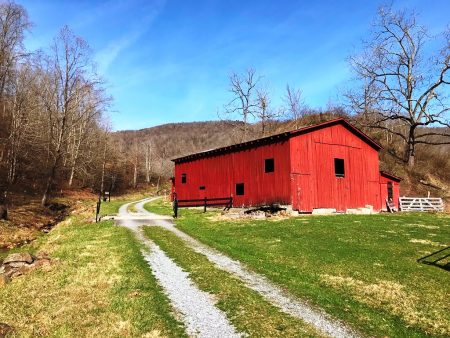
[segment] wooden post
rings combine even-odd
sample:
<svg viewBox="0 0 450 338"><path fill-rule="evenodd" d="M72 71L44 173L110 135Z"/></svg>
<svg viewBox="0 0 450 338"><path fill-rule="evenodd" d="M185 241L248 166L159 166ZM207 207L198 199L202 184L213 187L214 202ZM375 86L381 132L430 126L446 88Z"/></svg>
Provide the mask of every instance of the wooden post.
<svg viewBox="0 0 450 338"><path fill-rule="evenodd" d="M173 204L174 218L177 218L178 214L178 200L176 196L176 193L173 201Z"/></svg>
<svg viewBox="0 0 450 338"><path fill-rule="evenodd" d="M204 213L206 213L207 202L207 198L205 196L204 201Z"/></svg>
<svg viewBox="0 0 450 338"><path fill-rule="evenodd" d="M101 200L97 201L96 210L96 219L95 217L96 223L99 221L99 214L101 205L101 201L99 201Z"/></svg>
<svg viewBox="0 0 450 338"><path fill-rule="evenodd" d="M100 221L99 220L99 216L101 205L102 193L102 189L101 191L100 189L97 203L96 212L96 222Z"/></svg>

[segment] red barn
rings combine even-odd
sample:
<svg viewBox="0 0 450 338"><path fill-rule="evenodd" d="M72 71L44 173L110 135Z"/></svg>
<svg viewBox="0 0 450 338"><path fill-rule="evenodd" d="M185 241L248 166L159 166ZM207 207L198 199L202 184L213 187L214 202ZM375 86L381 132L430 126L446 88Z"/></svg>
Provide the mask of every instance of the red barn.
<svg viewBox="0 0 450 338"><path fill-rule="evenodd" d="M379 161L378 152L382 147L361 131L342 119L337 119L331 121L247 142L193 154L174 159L175 165L174 190L177 194L178 199L191 199L229 197L233 196L233 206L251 206L276 204L291 205L293 209L302 212L311 212L316 208L334 208L338 211L370 205L376 210L386 210L386 199L390 198L398 208L399 186L399 178L379 170Z"/></svg>

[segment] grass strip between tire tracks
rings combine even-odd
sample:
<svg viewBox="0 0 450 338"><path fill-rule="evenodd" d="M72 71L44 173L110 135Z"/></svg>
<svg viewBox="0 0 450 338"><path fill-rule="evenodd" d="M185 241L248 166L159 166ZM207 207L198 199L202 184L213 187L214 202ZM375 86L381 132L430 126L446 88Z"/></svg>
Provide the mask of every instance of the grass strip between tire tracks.
<svg viewBox="0 0 450 338"><path fill-rule="evenodd" d="M252 337L314 337L321 336L307 324L300 320L283 313L277 308L266 301L256 292L247 288L243 283L228 273L216 267L204 256L193 251L178 237L167 230L156 227L144 227L144 233L181 267L190 274L191 279L196 283L201 290L212 294L217 301L217 306L226 313L229 319L238 331L247 333Z"/></svg>

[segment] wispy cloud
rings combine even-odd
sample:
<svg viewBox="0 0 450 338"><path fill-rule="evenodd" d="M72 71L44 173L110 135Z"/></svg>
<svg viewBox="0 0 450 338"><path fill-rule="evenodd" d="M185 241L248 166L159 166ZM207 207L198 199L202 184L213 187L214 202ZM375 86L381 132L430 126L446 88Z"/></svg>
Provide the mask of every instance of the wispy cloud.
<svg viewBox="0 0 450 338"><path fill-rule="evenodd" d="M103 75L107 73L110 67L121 54L125 50L130 47L146 33L154 21L162 11L164 6L165 1L157 1L156 3L152 3L150 8L146 8L144 17L136 18L134 24L121 36L109 42L105 48L96 53L95 58L98 68L99 73Z"/></svg>

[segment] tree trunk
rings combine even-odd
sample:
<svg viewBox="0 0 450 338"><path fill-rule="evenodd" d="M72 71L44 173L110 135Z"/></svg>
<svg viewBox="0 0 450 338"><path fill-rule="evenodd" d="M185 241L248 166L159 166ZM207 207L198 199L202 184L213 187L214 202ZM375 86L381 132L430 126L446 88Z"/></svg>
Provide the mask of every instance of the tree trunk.
<svg viewBox="0 0 450 338"><path fill-rule="evenodd" d="M41 206L46 206L48 199L50 193L58 164L59 160L59 156L57 157L56 157L53 163L52 168L49 175L47 179L46 188L45 188L41 202Z"/></svg>
<svg viewBox="0 0 450 338"><path fill-rule="evenodd" d="M407 148L406 155L406 161L409 167L413 168L415 164L415 144L416 146L415 137L415 132L416 126L412 125L414 126L411 126L409 132Z"/></svg>
<svg viewBox="0 0 450 338"><path fill-rule="evenodd" d="M7 220L7 208L6 204L0 204L0 220Z"/></svg>
<svg viewBox="0 0 450 338"><path fill-rule="evenodd" d="M107 154L107 141L106 134L105 132L104 143L103 159L102 164L101 181L100 192L100 196L104 196L105 175L106 164ZM111 193L110 191L109 193Z"/></svg>
<svg viewBox="0 0 450 338"><path fill-rule="evenodd" d="M150 152L151 152L149 143L146 146L146 150L145 155L146 153L145 160L145 167L146 179L146 183L149 184L151 180L150 172L151 168L151 156Z"/></svg>
<svg viewBox="0 0 450 338"><path fill-rule="evenodd" d="M100 194L102 196L104 195L104 191L105 175L105 170L106 162L106 158L104 158L102 165L101 179Z"/></svg>
<svg viewBox="0 0 450 338"><path fill-rule="evenodd" d="M409 167L412 168L414 167L415 163L415 155L414 146L409 145L408 156L408 162L407 162Z"/></svg>
<svg viewBox="0 0 450 338"><path fill-rule="evenodd" d="M6 220L7 218L7 206L8 202L7 200L8 192L8 188L6 187L4 191L3 196L0 196L0 220Z"/></svg>
<svg viewBox="0 0 450 338"><path fill-rule="evenodd" d="M158 194L160 183L161 175L158 176L156 191L157 191Z"/></svg>
<svg viewBox="0 0 450 338"><path fill-rule="evenodd" d="M136 188L137 186L137 163L135 163L134 166L133 182L133 188Z"/></svg>
<svg viewBox="0 0 450 338"><path fill-rule="evenodd" d="M74 175L75 169L75 165L73 165L72 164L71 169L68 185L70 187L72 187Z"/></svg>
<svg viewBox="0 0 450 338"><path fill-rule="evenodd" d="M409 128L408 139L408 143L406 146L406 156L405 161L411 169L412 168L414 167L414 161L416 153L416 127L417 126L413 125Z"/></svg>
<svg viewBox="0 0 450 338"><path fill-rule="evenodd" d="M41 202L41 206L45 206L46 205L48 200L48 196L50 192L53 178L53 175L49 175L49 176L47 179L46 188L45 188Z"/></svg>

